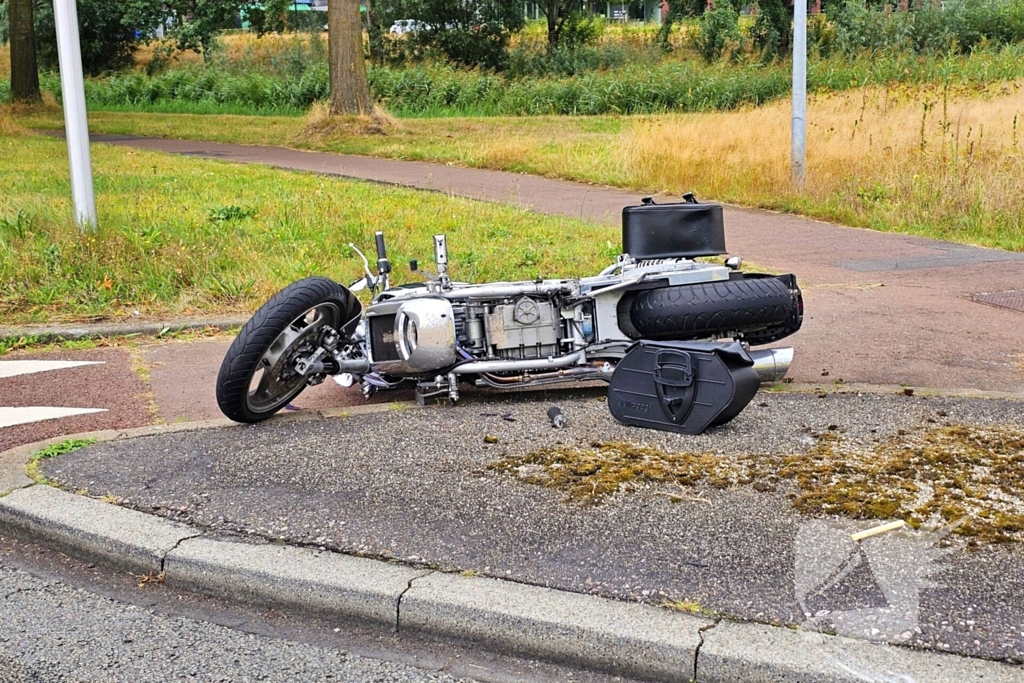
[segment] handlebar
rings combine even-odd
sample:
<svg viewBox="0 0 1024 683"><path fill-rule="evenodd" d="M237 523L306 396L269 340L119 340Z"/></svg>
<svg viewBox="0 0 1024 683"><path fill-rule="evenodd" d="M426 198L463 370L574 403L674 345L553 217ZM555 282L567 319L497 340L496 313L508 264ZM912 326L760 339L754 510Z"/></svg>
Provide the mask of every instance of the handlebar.
<svg viewBox="0 0 1024 683"><path fill-rule="evenodd" d="M386 278L387 274L391 272L391 265L386 254L386 249L383 232L377 230L375 237L377 256L377 263L378 271L382 277ZM387 283L385 278L385 284Z"/></svg>

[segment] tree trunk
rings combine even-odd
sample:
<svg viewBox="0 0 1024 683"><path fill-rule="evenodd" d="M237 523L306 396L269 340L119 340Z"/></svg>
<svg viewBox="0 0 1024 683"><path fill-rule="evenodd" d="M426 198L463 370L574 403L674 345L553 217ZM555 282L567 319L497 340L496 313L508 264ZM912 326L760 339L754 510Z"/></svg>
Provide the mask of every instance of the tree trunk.
<svg viewBox="0 0 1024 683"><path fill-rule="evenodd" d="M10 46L11 73L10 84L12 102L35 102L41 99L39 84L33 17L33 0L9 0Z"/></svg>
<svg viewBox="0 0 1024 683"><path fill-rule="evenodd" d="M557 48L559 36L558 25L557 26L559 4L557 0L547 0L547 9L546 13L547 23L547 37L549 50L553 50Z"/></svg>
<svg viewBox="0 0 1024 683"><path fill-rule="evenodd" d="M365 59L362 36L362 28L359 11L359 0L329 0L328 9L330 95L330 114L335 115L369 115L373 110L367 82Z"/></svg>

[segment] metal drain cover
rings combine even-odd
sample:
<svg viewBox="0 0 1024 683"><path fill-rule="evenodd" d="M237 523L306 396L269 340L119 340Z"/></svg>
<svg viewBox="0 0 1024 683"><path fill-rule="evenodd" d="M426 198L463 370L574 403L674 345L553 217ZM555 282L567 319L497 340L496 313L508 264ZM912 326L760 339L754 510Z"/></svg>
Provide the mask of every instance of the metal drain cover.
<svg viewBox="0 0 1024 683"><path fill-rule="evenodd" d="M976 294L972 297L975 302L1024 313L1024 289L1018 289L1001 292L984 294Z"/></svg>

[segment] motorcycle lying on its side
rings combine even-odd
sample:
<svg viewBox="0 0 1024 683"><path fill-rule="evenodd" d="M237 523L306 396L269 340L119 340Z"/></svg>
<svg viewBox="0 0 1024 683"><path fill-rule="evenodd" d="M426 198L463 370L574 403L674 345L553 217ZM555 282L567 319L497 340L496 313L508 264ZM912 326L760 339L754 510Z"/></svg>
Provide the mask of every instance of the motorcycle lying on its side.
<svg viewBox="0 0 1024 683"><path fill-rule="evenodd" d="M351 244L363 261L365 276L347 288L325 277L308 277L284 287L252 316L229 348L217 377L216 396L222 412L234 421L251 423L266 419L288 404L305 388L332 376L342 386L360 385L364 394L414 385L418 402L437 396L457 402L460 382L503 389L596 380L609 381L617 397L611 412L622 421L689 433L729 420L749 402L760 381L780 380L794 356L791 348L749 349L781 340L800 329L804 303L795 277L740 272L741 260L733 256L723 264L697 261L698 257L726 255L722 206L699 202L689 193L681 203L657 204L647 197L640 206L625 207L622 218L622 254L604 270L592 277L472 284L451 281L445 235L434 235L435 274L423 272L414 260L409 267L426 281L393 287L383 232L376 232L377 272L372 274L367 258ZM365 310L354 292L369 288L373 299ZM713 415L697 416L711 401Z"/></svg>

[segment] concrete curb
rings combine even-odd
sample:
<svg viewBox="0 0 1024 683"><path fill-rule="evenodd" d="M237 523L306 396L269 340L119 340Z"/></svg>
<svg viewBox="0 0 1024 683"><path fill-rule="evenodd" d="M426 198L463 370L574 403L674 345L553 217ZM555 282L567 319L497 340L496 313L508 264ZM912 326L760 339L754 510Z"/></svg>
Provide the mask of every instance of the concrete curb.
<svg viewBox="0 0 1024 683"><path fill-rule="evenodd" d="M0 326L0 339L17 338L34 338L41 342L49 342L106 337L122 337L130 335L156 336L165 331L174 332L212 327L221 330L226 330L244 325L248 318L234 317L214 317L164 321L136 321L109 323L87 323L68 325L46 325Z"/></svg>
<svg viewBox="0 0 1024 683"><path fill-rule="evenodd" d="M185 539L201 535L201 530L93 499L75 495L48 486L34 485L13 492L0 500L0 524L20 536L29 538L67 553L107 564L139 574L160 574L166 554Z"/></svg>
<svg viewBox="0 0 1024 683"><path fill-rule="evenodd" d="M0 484L15 483L0 500L0 530L43 543L59 551L133 572L161 574L168 584L237 601L294 609L396 629L411 629L429 636L467 640L491 649L626 676L663 681L699 681L709 683L862 683L866 681L912 680L942 682L1020 683L1024 678L1021 667L951 655L919 651L767 625L711 620L665 609L488 578L434 572L376 560L283 545L230 542L209 538L199 529L32 482L23 472L31 453L65 437L22 446L0 454ZM103 441L227 426L228 420L91 433L75 436ZM391 405L378 405L352 413L394 410Z"/></svg>
<svg viewBox="0 0 1024 683"><path fill-rule="evenodd" d="M282 545L253 545L193 537L167 553L163 567L166 582L194 591L257 605L271 604L283 608L296 608L330 616L338 616L397 627L399 602L413 580L428 574L429 570L419 570L369 559Z"/></svg>
<svg viewBox="0 0 1024 683"><path fill-rule="evenodd" d="M413 582L401 601L399 626L430 634L470 640L494 649L516 652L546 660L576 665L622 675L668 681L688 680L692 677L701 631L713 625L711 621L661 608L486 578L436 573Z"/></svg>
<svg viewBox="0 0 1024 683"><path fill-rule="evenodd" d="M797 681L804 683L926 682L930 683L1007 682L1024 680L1024 671L1019 667L954 655L911 650L894 646L800 630L758 624L723 621L703 633L703 643L698 656L696 676L700 683L779 683Z"/></svg>

